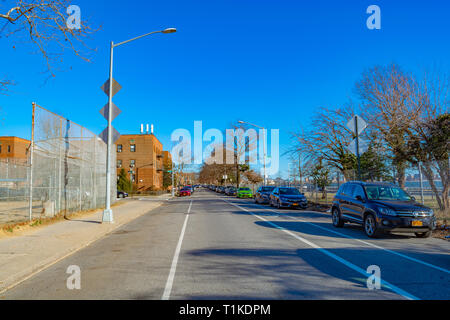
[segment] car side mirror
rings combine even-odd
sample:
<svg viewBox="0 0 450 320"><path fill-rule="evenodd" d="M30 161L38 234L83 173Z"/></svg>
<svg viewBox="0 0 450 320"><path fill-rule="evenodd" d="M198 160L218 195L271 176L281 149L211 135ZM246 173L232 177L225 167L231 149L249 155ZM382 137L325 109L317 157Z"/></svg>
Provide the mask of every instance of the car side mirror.
<svg viewBox="0 0 450 320"><path fill-rule="evenodd" d="M411 200L414 201L416 201L416 198L413 196L411 196Z"/></svg>
<svg viewBox="0 0 450 320"><path fill-rule="evenodd" d="M363 202L365 202L365 201L362 196L358 195L356 196L356 200Z"/></svg>

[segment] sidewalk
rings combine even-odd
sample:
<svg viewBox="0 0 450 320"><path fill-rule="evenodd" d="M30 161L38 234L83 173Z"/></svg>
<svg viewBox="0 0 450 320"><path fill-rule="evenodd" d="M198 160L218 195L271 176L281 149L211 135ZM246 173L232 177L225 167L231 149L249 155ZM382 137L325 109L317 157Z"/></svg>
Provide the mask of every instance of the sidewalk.
<svg viewBox="0 0 450 320"><path fill-rule="evenodd" d="M102 224L102 209L81 218L63 221L28 232L22 235L0 240L0 293L14 286L58 261L85 247L121 226L158 207L170 197L165 196L153 197L153 201L123 200L125 203L113 209L115 224Z"/></svg>

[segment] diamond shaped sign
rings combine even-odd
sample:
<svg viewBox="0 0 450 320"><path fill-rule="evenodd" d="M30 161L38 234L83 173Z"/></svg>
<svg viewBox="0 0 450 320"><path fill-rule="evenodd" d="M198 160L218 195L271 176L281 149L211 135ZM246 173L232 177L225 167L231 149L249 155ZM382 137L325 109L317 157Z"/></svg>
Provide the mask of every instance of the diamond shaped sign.
<svg viewBox="0 0 450 320"><path fill-rule="evenodd" d="M356 115L347 123L347 127L355 134L356 134L355 123L355 117L358 127L358 135L362 135L360 134L367 128L367 124L364 120L364 119L357 115Z"/></svg>
<svg viewBox="0 0 450 320"><path fill-rule="evenodd" d="M111 121L112 121L122 112L113 102L112 104L112 114ZM100 111L100 112L104 117L107 121L108 120L109 104L107 103Z"/></svg>
<svg viewBox="0 0 450 320"><path fill-rule="evenodd" d="M113 85L112 96L115 96L122 88L122 87L113 77ZM101 86L102 92L103 90L108 97L109 97L109 88L110 84L109 83L109 79Z"/></svg>
<svg viewBox="0 0 450 320"><path fill-rule="evenodd" d="M369 142L363 139L359 139L359 153L360 155L364 153L368 150L369 146ZM348 150L351 152L356 156L357 156L356 143L356 139L354 139L348 146Z"/></svg>
<svg viewBox="0 0 450 320"><path fill-rule="evenodd" d="M112 144L114 144L120 137L120 135L118 131L113 127L112 128ZM108 128L106 128L99 136L107 145L108 143Z"/></svg>

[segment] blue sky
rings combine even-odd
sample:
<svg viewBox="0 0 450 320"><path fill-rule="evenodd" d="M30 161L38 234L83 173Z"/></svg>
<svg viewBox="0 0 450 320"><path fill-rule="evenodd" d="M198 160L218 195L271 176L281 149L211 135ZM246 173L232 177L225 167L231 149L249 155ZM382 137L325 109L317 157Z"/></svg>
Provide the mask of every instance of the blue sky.
<svg viewBox="0 0 450 320"><path fill-rule="evenodd" d="M12 43L12 38L0 37L0 77L7 75L18 83L7 97L0 94L0 135L11 135L30 138L31 102L33 101L80 124L97 133L104 129L106 122L98 112L107 102L107 97L99 88L108 77L109 57L109 41L119 42L152 31L176 26L177 34L157 34L117 48L115 52L115 79L124 87L113 100L123 112L112 124L122 134L138 133L141 123L154 123L156 135L167 149L171 148L170 135L177 127L193 131L194 121L202 119L204 129L213 128L224 129L239 118L269 128L280 129L281 152L286 151L290 143L290 133L308 125L314 110L321 106L340 106L353 96L353 87L363 70L378 64L398 63L406 69L419 73L436 66L449 70L450 42L450 27L448 23L449 2L445 0L411 1L400 0L294 1L281 0L147 1L94 1L80 0L72 3L80 6L83 19L89 18L93 25L102 27L87 43L98 50L91 55L92 63L87 63L67 52L61 65L64 70L57 73L55 78L45 83L45 76L40 73L46 69L42 57L32 53L33 47L22 41ZM366 8L372 4L380 5L382 16L382 30L368 30ZM282 162L282 171L287 171L287 159Z"/></svg>

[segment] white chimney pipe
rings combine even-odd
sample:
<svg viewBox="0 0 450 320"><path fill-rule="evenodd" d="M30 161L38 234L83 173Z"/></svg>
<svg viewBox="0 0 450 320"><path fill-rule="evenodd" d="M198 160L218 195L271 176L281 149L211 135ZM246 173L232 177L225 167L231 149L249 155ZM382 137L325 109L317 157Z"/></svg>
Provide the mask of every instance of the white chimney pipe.
<svg viewBox="0 0 450 320"><path fill-rule="evenodd" d="M154 126L152 123L151 128L151 133L153 136L154 132Z"/></svg>
<svg viewBox="0 0 450 320"><path fill-rule="evenodd" d="M149 126L150 125L146 124L146 134L150 133L149 132Z"/></svg>
<svg viewBox="0 0 450 320"><path fill-rule="evenodd" d="M145 125L141 124L141 134L145 133L144 132L144 126Z"/></svg>

